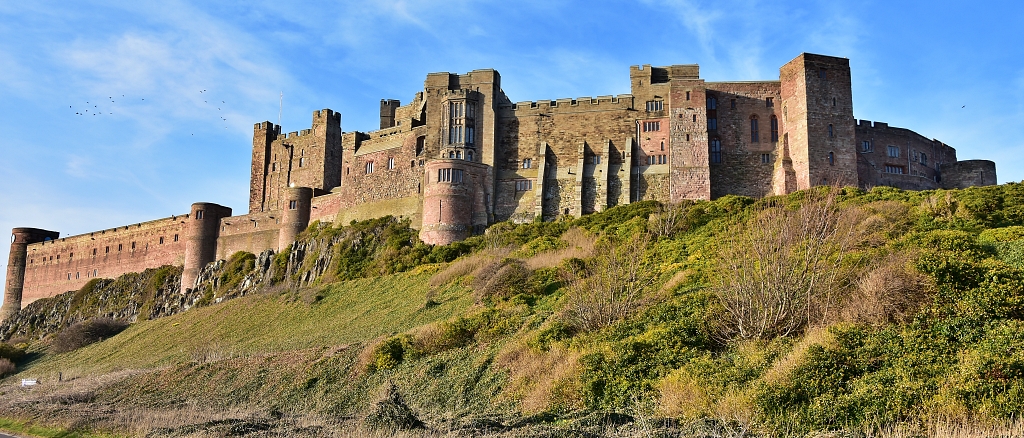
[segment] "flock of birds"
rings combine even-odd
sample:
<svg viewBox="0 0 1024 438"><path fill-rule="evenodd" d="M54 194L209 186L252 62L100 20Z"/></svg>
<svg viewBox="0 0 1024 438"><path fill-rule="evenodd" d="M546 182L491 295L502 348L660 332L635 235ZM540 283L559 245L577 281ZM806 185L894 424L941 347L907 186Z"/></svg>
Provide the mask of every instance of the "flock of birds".
<svg viewBox="0 0 1024 438"><path fill-rule="evenodd" d="M75 115L81 116L92 115L90 116L105 115L113 115L114 105L107 109L107 102L101 102L105 105L104 109L99 107L100 101L86 101L84 106L76 110L74 105L69 105L69 109L75 111ZM221 106L226 105L226 101L222 100L220 106L216 105L216 101L211 105L208 100L203 100L204 104L208 104L211 109L215 107L217 111L223 111ZM217 115L221 122L225 124L224 129L228 129L227 122L227 118L218 113ZM116 104L115 96L108 96L109 104ZM208 96L208 90L203 89L198 92L204 97ZM126 95L122 95L121 101L129 100ZM144 102L146 98L140 98L139 103Z"/></svg>

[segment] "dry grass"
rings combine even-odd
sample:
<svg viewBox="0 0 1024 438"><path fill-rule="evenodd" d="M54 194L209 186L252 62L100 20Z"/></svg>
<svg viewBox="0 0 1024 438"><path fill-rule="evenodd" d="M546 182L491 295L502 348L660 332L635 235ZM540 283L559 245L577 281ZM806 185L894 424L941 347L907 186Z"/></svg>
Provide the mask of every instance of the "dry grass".
<svg viewBox="0 0 1024 438"><path fill-rule="evenodd" d="M787 379L793 370L805 361L807 350L813 345L830 346L835 345L835 340L834 335L825 328L817 327L807 329L800 341L795 344L790 352L774 363L771 368L767 370L762 378L767 383L777 383Z"/></svg>
<svg viewBox="0 0 1024 438"><path fill-rule="evenodd" d="M857 288L847 300L841 313L841 320L864 323L879 326L891 323L907 323L929 299L933 288L927 277L916 271L912 266L913 256L904 252L886 256L869 269L857 282Z"/></svg>
<svg viewBox="0 0 1024 438"><path fill-rule="evenodd" d="M939 419L923 424L903 424L892 426L869 426L864 429L863 434L870 438L918 438L922 437L937 438L965 438L1024 437L1024 420L1020 419L990 422L965 419Z"/></svg>
<svg viewBox="0 0 1024 438"><path fill-rule="evenodd" d="M449 283L457 279L468 275L472 275L488 265L500 260L512 252L512 249L507 247L502 247L498 248L490 248L458 259L432 276L429 282L430 288L436 288Z"/></svg>
<svg viewBox="0 0 1024 438"><path fill-rule="evenodd" d="M582 407L577 405L580 401L572 384L579 373L579 353L556 344L546 351L539 351L530 347L523 342L508 345L495 359L496 366L509 371L509 383L506 387L504 397L518 401L521 412L527 415L543 412L554 407L571 409Z"/></svg>
<svg viewBox="0 0 1024 438"><path fill-rule="evenodd" d="M564 248L555 250L542 252L526 259L526 265L532 270L557 266L563 261L570 258L588 258L594 255L596 236L578 227L568 229L560 238L568 245Z"/></svg>

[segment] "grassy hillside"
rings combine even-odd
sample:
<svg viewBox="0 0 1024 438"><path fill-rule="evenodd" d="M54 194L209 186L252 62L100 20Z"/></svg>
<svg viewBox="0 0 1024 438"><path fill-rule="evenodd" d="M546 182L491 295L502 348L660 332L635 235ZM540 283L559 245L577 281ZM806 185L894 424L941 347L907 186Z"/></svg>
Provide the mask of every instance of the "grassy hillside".
<svg viewBox="0 0 1024 438"><path fill-rule="evenodd" d="M387 218L337 228L314 223L298 244L262 271L251 263L227 263L221 286L208 290L210 305L167 317L137 322L117 336L65 354L48 353L45 340L31 345L16 377L36 376L52 382L58 373L74 379L29 393L13 390L9 377L0 391L12 401L0 404L1 415L139 434L197 436L226 428L252 428L250 435L324 436L360 430L369 434L413 423L397 421L406 412L436 434L546 435L803 436L810 432L843 430L877 436L1021 434L1024 398L1024 188L1019 183L957 191L907 192L884 187L868 191L824 188L763 200L736 197L666 206L646 201L579 218L543 223L494 225L485 235L440 248L421 244L405 222ZM225 286L259 284L263 291L213 305ZM67 413L68 398L77 409Z"/></svg>

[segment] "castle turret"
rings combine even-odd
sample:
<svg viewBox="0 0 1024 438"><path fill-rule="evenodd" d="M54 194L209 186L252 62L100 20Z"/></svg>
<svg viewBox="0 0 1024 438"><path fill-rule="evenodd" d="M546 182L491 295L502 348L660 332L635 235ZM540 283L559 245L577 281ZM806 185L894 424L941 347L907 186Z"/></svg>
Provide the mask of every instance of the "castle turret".
<svg viewBox="0 0 1024 438"><path fill-rule="evenodd" d="M12 232L11 245L6 278L6 284L3 303L0 309L0 322L21 310L22 295L26 266L27 246L30 244L58 238L60 234L57 232L33 228L14 228Z"/></svg>
<svg viewBox="0 0 1024 438"><path fill-rule="evenodd" d="M194 203L188 218L186 234L187 233L184 260L184 267L182 275L182 290L195 287L196 280L203 267L216 259L217 241L220 228L220 219L231 216L231 209L214 203Z"/></svg>
<svg viewBox="0 0 1024 438"><path fill-rule="evenodd" d="M380 103L380 129L384 129L396 126L396 111L400 104L400 100L390 99L382 99Z"/></svg>
<svg viewBox="0 0 1024 438"><path fill-rule="evenodd" d="M313 196L313 189L305 187L295 187L284 190L284 207L279 232L278 251L282 250L295 241L298 234L302 232L309 224L311 208L311 200Z"/></svg>
<svg viewBox="0 0 1024 438"><path fill-rule="evenodd" d="M426 167L422 226L420 232L420 239L427 244L442 245L465 239L475 233L482 232L488 223L484 185L488 178L487 166L473 162L455 159L432 160Z"/></svg>

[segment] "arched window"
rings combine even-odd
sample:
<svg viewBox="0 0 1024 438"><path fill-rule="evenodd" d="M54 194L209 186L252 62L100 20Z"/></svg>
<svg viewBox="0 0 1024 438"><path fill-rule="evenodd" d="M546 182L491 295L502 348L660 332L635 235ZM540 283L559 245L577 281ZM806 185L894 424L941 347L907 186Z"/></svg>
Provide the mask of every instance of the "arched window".
<svg viewBox="0 0 1024 438"><path fill-rule="evenodd" d="M750 119L750 123L751 141L753 143L759 143L759 134L758 119L757 115L752 115Z"/></svg>
<svg viewBox="0 0 1024 438"><path fill-rule="evenodd" d="M660 146L660 150L662 151L666 150L665 149L664 141L661 141Z"/></svg>
<svg viewBox="0 0 1024 438"><path fill-rule="evenodd" d="M720 140L717 138L713 138L709 143L709 157L711 163L722 163L722 153Z"/></svg>
<svg viewBox="0 0 1024 438"><path fill-rule="evenodd" d="M473 161L473 152L471 151L467 151L467 160L472 161Z"/></svg>
<svg viewBox="0 0 1024 438"><path fill-rule="evenodd" d="M707 100L707 109L712 110L718 109L717 108L717 99L713 96L708 96L706 100Z"/></svg>
<svg viewBox="0 0 1024 438"><path fill-rule="evenodd" d="M834 138L834 133L833 126L834 125L830 124L828 126L828 137L830 138Z"/></svg>
<svg viewBox="0 0 1024 438"><path fill-rule="evenodd" d="M778 120L776 116L772 115L770 119L771 138L771 142L777 142L779 138L779 133Z"/></svg>
<svg viewBox="0 0 1024 438"><path fill-rule="evenodd" d="M829 164L830 166L834 166L834 152L829 152L828 159Z"/></svg>

